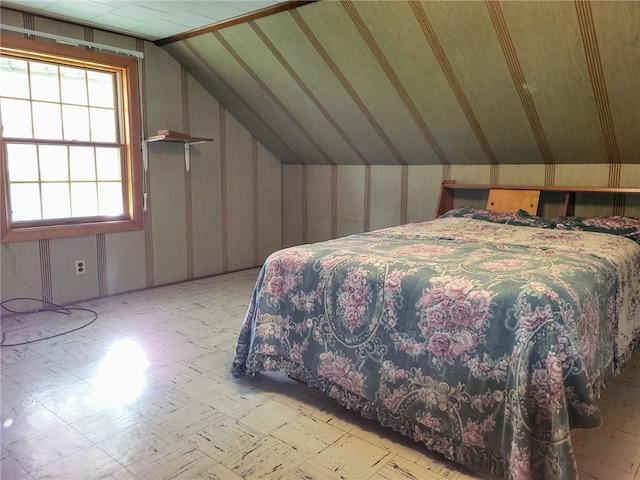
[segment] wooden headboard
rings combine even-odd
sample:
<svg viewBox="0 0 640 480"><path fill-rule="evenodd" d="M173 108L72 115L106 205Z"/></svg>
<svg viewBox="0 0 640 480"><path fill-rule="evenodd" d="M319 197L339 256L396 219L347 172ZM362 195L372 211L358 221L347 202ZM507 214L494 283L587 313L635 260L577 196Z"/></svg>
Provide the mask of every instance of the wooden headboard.
<svg viewBox="0 0 640 480"><path fill-rule="evenodd" d="M575 215L576 193L582 192L622 194L640 194L640 188L598 187L568 186L550 186L465 184L452 182L443 182L441 188L436 211L436 218L454 207L454 196L456 190L479 190L488 191L488 199L486 208L490 210L507 212L522 209L532 214L537 214L538 202L541 192L555 192L564 193L564 204L560 215Z"/></svg>

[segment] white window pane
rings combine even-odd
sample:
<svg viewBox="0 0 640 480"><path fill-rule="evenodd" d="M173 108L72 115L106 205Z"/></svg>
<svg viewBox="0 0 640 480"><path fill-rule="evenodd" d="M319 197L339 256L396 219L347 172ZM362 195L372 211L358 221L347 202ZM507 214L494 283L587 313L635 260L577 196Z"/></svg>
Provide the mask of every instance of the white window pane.
<svg viewBox="0 0 640 480"><path fill-rule="evenodd" d="M43 219L65 218L69 218L71 215L69 193L69 183L45 183L41 185L42 199Z"/></svg>
<svg viewBox="0 0 640 480"><path fill-rule="evenodd" d="M11 184L10 189L11 221L18 221L37 220L42 219L40 207L40 196L39 185L36 183L30 183L28 184Z"/></svg>
<svg viewBox="0 0 640 480"><path fill-rule="evenodd" d="M33 110L33 114L34 134L35 138L48 139L62 139L61 113L59 104L54 104L37 102L33 102L32 106Z"/></svg>
<svg viewBox="0 0 640 480"><path fill-rule="evenodd" d="M98 185L99 207L99 214L101 215L114 216L123 214L122 189L120 182L100 182Z"/></svg>
<svg viewBox="0 0 640 480"><path fill-rule="evenodd" d="M73 181L87 181L96 180L95 162L94 155L94 151L93 147L75 147L71 146L69 150L70 156L70 179Z"/></svg>
<svg viewBox="0 0 640 480"><path fill-rule="evenodd" d="M117 142L115 110L99 108L90 108L91 130L91 140L98 142Z"/></svg>
<svg viewBox="0 0 640 480"><path fill-rule="evenodd" d="M0 96L29 99L29 86L27 68L27 62L23 60L8 58L0 58Z"/></svg>
<svg viewBox="0 0 640 480"><path fill-rule="evenodd" d="M25 100L15 100L2 98L0 105L2 112L2 123L4 128L3 133L5 137L26 138L33 138L31 119L30 102Z"/></svg>
<svg viewBox="0 0 640 480"><path fill-rule="evenodd" d="M115 148L96 148L96 155L97 177L99 181L114 180L118 181L121 180L121 173L120 150Z"/></svg>
<svg viewBox="0 0 640 480"><path fill-rule="evenodd" d="M114 74L92 71L87 71L89 95L89 103L91 106L102 107L114 107Z"/></svg>
<svg viewBox="0 0 640 480"><path fill-rule="evenodd" d="M87 97L86 76L85 69L66 67L60 66L61 96L62 103L81 105L87 105Z"/></svg>
<svg viewBox="0 0 640 480"><path fill-rule="evenodd" d="M98 204L96 184L95 182L83 182L81 183L71 183L71 200L72 216L77 217L98 216Z"/></svg>
<svg viewBox="0 0 640 480"><path fill-rule="evenodd" d="M121 147L108 148L83 145L82 142L103 142L108 145L120 142L122 136L118 100L118 74L74 66L59 65L40 60L12 59L3 56L0 60L0 92L4 135L6 139L8 196L12 221L65 219L73 217L122 216L127 205L123 195L123 162ZM17 143L10 138L23 138L34 139L30 146ZM46 145L46 140L65 140L69 145Z"/></svg>
<svg viewBox="0 0 640 480"><path fill-rule="evenodd" d="M68 168L67 146L39 145L39 151L40 169L41 181L68 181Z"/></svg>
<svg viewBox="0 0 640 480"><path fill-rule="evenodd" d="M9 176L9 182L22 182L26 181L35 182L39 181L37 149L35 145L6 144Z"/></svg>
<svg viewBox="0 0 640 480"><path fill-rule="evenodd" d="M30 62L31 76L31 96L33 100L38 100L60 102L59 91L58 68L56 65L34 62Z"/></svg>
<svg viewBox="0 0 640 480"><path fill-rule="evenodd" d="M88 107L63 105L62 108L63 119L64 137L67 140L90 141Z"/></svg>

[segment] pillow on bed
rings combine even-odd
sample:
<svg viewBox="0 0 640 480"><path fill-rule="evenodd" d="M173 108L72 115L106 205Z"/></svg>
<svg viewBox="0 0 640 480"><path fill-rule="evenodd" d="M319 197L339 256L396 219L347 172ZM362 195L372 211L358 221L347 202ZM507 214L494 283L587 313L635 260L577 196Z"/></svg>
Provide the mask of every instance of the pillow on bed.
<svg viewBox="0 0 640 480"><path fill-rule="evenodd" d="M448 211L438 218L447 218L462 217L488 221L494 223L498 223L521 226L528 226L541 227L545 226L545 221L540 217L530 214L522 209L515 212L497 212L479 208L469 207L462 207Z"/></svg>
<svg viewBox="0 0 640 480"><path fill-rule="evenodd" d="M547 221L544 227L565 230L577 230L611 234L624 236L633 239L640 244L640 219L620 216L593 217L564 216Z"/></svg>

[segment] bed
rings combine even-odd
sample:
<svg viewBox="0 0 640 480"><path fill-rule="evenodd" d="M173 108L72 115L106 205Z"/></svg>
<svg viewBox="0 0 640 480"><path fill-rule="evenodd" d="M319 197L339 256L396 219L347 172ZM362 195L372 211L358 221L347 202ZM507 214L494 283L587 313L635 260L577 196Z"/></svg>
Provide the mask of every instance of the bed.
<svg viewBox="0 0 640 480"><path fill-rule="evenodd" d="M274 252L265 262L259 274L239 336L231 373L236 377L277 370L322 391L342 405L395 430L460 463L509 479L572 479L578 477L569 430L594 427L601 423L597 400L604 383L624 366L640 339L640 220L618 216L601 219L562 216L548 221L522 210L505 214L477 208L452 208L432 221L404 225Z"/></svg>

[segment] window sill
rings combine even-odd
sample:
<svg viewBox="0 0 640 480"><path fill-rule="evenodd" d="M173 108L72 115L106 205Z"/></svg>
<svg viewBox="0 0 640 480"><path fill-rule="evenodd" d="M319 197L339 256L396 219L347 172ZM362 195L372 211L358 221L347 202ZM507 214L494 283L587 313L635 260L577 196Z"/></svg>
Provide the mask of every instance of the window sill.
<svg viewBox="0 0 640 480"><path fill-rule="evenodd" d="M135 231L144 229L142 224L131 220L114 220L116 221L85 223L71 226L67 225L47 226L28 227L8 229L3 229L1 243L6 243L71 237L112 233Z"/></svg>

